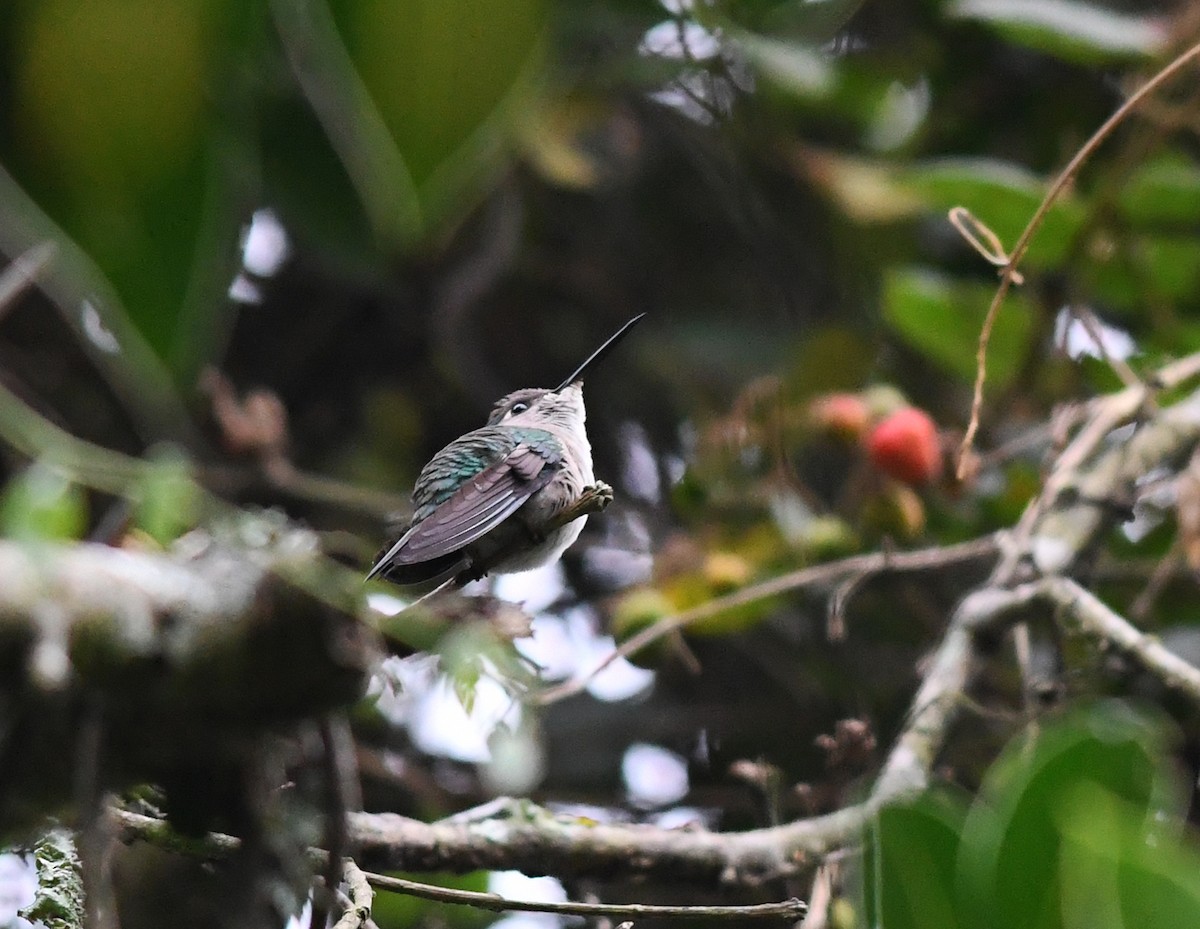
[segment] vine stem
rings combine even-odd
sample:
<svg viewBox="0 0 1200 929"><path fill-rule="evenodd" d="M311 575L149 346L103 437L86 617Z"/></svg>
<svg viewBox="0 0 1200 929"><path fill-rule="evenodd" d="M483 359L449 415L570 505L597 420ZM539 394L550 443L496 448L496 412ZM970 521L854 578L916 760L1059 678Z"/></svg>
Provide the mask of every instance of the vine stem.
<svg viewBox="0 0 1200 929"><path fill-rule="evenodd" d="M1200 42L1180 54L1128 98L1096 131L1079 149L1051 186L1020 236L1000 271L1000 283L987 312L980 334L976 356L977 367L969 422L958 452L956 471L958 479L963 479L967 471L969 457L979 426L986 375L986 356L992 330L1005 296L1013 283L1019 281L1018 267L1051 207L1085 163L1122 122L1154 92L1200 56Z"/></svg>

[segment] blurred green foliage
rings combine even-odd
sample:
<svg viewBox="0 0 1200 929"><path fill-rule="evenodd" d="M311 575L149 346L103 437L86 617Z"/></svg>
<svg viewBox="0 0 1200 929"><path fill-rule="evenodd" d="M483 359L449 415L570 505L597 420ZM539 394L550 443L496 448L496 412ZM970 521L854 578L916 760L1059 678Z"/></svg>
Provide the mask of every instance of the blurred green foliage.
<svg viewBox="0 0 1200 929"><path fill-rule="evenodd" d="M1169 4L1070 0L672 0L250 0L10 0L0 12L0 250L9 258L48 238L61 250L45 286L70 330L54 330L50 311L6 318L0 369L22 396L38 399L75 433L141 454L167 437L140 409L171 395L185 427L127 494L134 528L165 545L200 518L192 476L237 501L280 505L328 530L361 562L385 535L385 514L363 517L264 477L261 461L231 450L195 386L205 365L221 365L239 386L266 385L286 409L287 462L392 490L407 488L431 452L481 420L495 395L569 369L608 317L653 311L616 376L602 375L589 414L601 474L620 474L638 447L618 427L639 424L660 489L621 485L604 544L654 558L643 584L617 591L568 564L624 637L672 613L796 567L883 545L948 543L1012 524L1040 485L1054 407L1117 383L1071 310L1085 309L1138 371L1200 346L1200 166L1194 72L1160 94L1102 147L1045 216L991 337L980 480L912 487L883 479L865 453L862 431L901 405L928 409L953 449L967 420L978 330L996 285L995 269L962 239L945 214L964 206L1011 250L1058 170L1133 89L1194 38L1195 22ZM865 924L931 927L1156 925L1196 913L1196 849L1183 828L1167 726L1153 717L1100 703L1010 747L974 800L949 792L881 813L864 861ZM616 784L622 746L636 736L716 744L706 787L728 801L731 757L771 757L793 782L834 779L811 743L850 711L887 724L904 716L916 666L970 577L939 577L855 591L846 642L823 635L827 606L778 598L712 618L692 641L709 677L676 681L670 648L639 658L663 671L659 711L567 718L561 729L604 746L551 771L549 786L575 797ZM11 539L76 539L94 529L113 501L83 490L61 466L7 457L0 530ZM450 684L469 710L483 675L530 684L507 641L472 625L441 641ZM1113 605L1126 607L1176 535L1170 504L1153 513L1161 529L1111 546L1135 581L1113 582ZM281 269L254 270L239 251L258 210L275 214L290 246ZM1195 632L1194 587L1184 578L1145 619L1156 633ZM817 422L815 399L836 390L862 406L861 426ZM423 905L386 897L375 912L382 926L434 920ZM410 615L409 637L428 645L441 631ZM982 736L965 781L995 746Z"/></svg>
<svg viewBox="0 0 1200 929"><path fill-rule="evenodd" d="M869 831L862 875L867 924L894 927L1029 927L1035 929L1090 926L1099 929L1135 925L1184 926L1193 921L1200 898L1200 845L1183 822L1187 807L1184 786L1169 755L1172 726L1158 713L1104 701L1028 729L1012 742L986 775L981 793L973 800L949 790L936 790L913 803L884 809Z"/></svg>
<svg viewBox="0 0 1200 929"><path fill-rule="evenodd" d="M536 96L547 13L541 0L506 3L325 3L294 0L240 4L221 0L187 0L168 9L155 2L16 0L4 12L4 92L0 97L0 161L22 191L11 190L0 208L10 220L0 244L13 254L37 238L67 239L110 287L101 306L104 316L128 316L138 333L187 388L223 342L230 317L219 309L236 271L240 231L262 198L280 199L293 234L338 247L412 248L457 218L498 166L517 125ZM94 292L100 285L94 277L79 284Z"/></svg>
<svg viewBox="0 0 1200 929"><path fill-rule="evenodd" d="M71 481L65 473L51 465L35 462L19 475L9 481L0 500L0 529L5 537L26 541L49 541L78 539L85 530L87 521L87 502L83 489Z"/></svg>
<svg viewBox="0 0 1200 929"><path fill-rule="evenodd" d="M158 544L164 547L193 525L199 514L198 490L188 460L175 447L165 447L156 450L151 459L151 466L129 494L134 503L134 524Z"/></svg>
<svg viewBox="0 0 1200 929"><path fill-rule="evenodd" d="M372 918L383 929L403 929L417 925L441 925L451 929L471 929L488 925L496 919L493 914L470 907L438 903L403 894L377 891L372 904ZM488 890L488 873L481 871L463 875L444 873L420 874L390 873L393 876L454 889L484 893Z"/></svg>

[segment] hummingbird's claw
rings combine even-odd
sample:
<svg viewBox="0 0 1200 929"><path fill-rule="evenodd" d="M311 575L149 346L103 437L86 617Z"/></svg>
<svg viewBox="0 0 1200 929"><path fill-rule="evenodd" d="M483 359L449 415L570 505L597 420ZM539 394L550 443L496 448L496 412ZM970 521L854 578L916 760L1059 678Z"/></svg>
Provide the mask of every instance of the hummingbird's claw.
<svg viewBox="0 0 1200 929"><path fill-rule="evenodd" d="M612 502L614 495L612 487L604 482L598 481L583 488L579 496L568 506L553 517L548 526L542 527L535 537L543 540L549 537L550 533L580 518L603 511Z"/></svg>
<svg viewBox="0 0 1200 929"><path fill-rule="evenodd" d="M607 508L612 502L614 498L614 492L612 487L603 481L596 481L594 484L584 488L583 497L591 497L594 512L600 512Z"/></svg>

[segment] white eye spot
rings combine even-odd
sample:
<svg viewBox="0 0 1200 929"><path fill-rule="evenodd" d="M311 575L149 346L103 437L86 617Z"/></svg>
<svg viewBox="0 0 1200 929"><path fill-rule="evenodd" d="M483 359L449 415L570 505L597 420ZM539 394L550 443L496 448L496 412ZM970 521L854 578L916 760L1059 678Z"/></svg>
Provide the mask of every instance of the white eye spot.
<svg viewBox="0 0 1200 929"><path fill-rule="evenodd" d="M522 402L514 403L509 412L514 415L522 413L529 409L529 404Z"/></svg>

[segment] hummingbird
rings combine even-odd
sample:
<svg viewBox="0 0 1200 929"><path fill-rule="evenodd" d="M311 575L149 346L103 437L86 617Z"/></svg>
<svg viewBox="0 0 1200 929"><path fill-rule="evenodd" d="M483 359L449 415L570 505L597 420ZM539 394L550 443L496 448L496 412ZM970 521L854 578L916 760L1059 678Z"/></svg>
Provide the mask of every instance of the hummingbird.
<svg viewBox="0 0 1200 929"><path fill-rule="evenodd" d="M607 354L645 314L630 318L555 389L525 388L509 393L494 405L486 425L461 436L436 453L419 474L412 493L414 511L408 530L377 559L366 579L380 577L400 585L422 584L443 578L465 583L490 573L518 573L554 562L578 538L589 512L600 512L612 499L611 487L594 479L591 447L586 434L582 385L584 374Z"/></svg>

